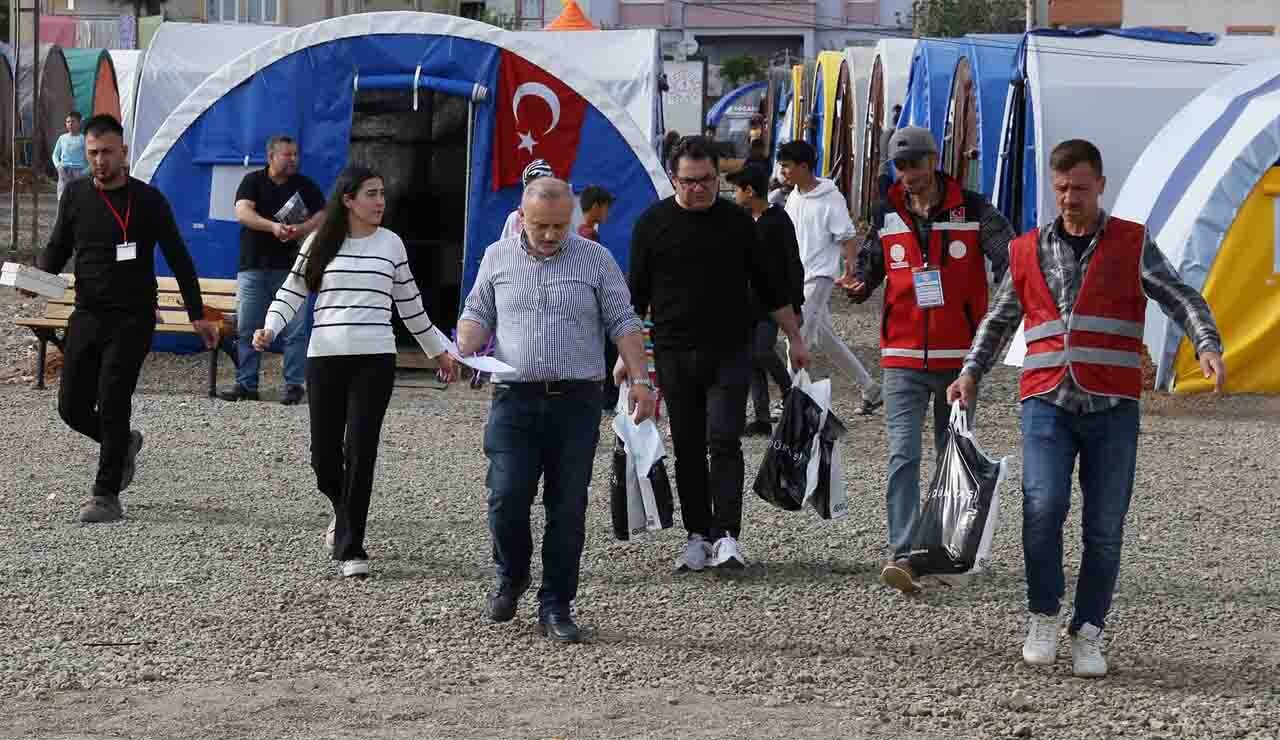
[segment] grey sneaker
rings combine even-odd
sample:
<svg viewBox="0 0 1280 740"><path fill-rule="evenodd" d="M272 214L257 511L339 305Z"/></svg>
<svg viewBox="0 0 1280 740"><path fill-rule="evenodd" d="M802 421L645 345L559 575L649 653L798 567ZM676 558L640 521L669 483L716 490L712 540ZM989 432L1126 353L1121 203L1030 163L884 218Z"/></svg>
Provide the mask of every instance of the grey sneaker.
<svg viewBox="0 0 1280 740"><path fill-rule="evenodd" d="M860 415L871 415L883 405L882 388L880 383L872 381L872 384L866 387L862 391L862 401L857 413Z"/></svg>
<svg viewBox="0 0 1280 740"><path fill-rule="evenodd" d="M136 463L138 455L143 446L144 438L141 432L136 430L131 430L128 449L123 470L120 488L121 492L127 489L131 484L134 479L137 467Z"/></svg>
<svg viewBox="0 0 1280 740"><path fill-rule="evenodd" d="M79 514L79 521L85 523L102 523L116 521L123 518L123 509L117 496L96 496L96 495L82 502Z"/></svg>
<svg viewBox="0 0 1280 740"><path fill-rule="evenodd" d="M348 578L367 578L370 574L370 562L366 559L354 559L341 562L340 571L342 576Z"/></svg>

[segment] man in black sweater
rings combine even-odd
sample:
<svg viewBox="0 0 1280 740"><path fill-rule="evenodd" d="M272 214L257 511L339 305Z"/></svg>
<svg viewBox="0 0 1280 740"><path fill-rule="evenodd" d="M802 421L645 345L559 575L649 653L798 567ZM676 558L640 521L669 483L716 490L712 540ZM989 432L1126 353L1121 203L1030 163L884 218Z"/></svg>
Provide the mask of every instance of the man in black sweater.
<svg viewBox="0 0 1280 740"><path fill-rule="evenodd" d="M763 167L749 165L727 176L728 182L735 186L734 201L749 212L755 221L763 244L773 260L773 274L785 277L790 303L795 313L800 316L804 298L803 291L804 273L793 223L783 207L779 205L770 206L767 200L768 173ZM750 389L756 420L746 426L747 435L770 436L772 432L768 385L771 377L784 397L791 387L790 375L775 349L779 326L753 296L753 312L756 322L753 334L753 370Z"/></svg>
<svg viewBox="0 0 1280 740"><path fill-rule="evenodd" d="M792 367L804 368L809 360L786 282L774 271L774 260L761 243L752 219L739 207L718 197L718 159L710 142L702 137L687 137L674 146L666 163L677 194L650 207L635 224L630 257L629 284L635 310L641 317L651 314L658 381L667 402L676 457L676 476L684 525L690 536L676 565L683 570L700 570L707 566L741 568L746 564L737 542L741 526L744 468L740 439L745 421L745 406L752 366L751 333L755 323L749 296L753 291L789 338ZM614 369L619 383L628 376L621 360Z"/></svg>
<svg viewBox="0 0 1280 740"><path fill-rule="evenodd" d="M139 431L131 431L131 398L155 328L157 301L154 251L157 245L176 277L189 318L208 348L217 344L217 323L204 320L204 309L195 267L180 235L169 204L158 190L126 175L122 126L115 118L105 114L92 117L85 125L85 149L91 175L66 186L50 241L36 264L46 272L59 273L74 253L76 307L67 325L58 408L67 425L101 445L98 470L90 498L81 504L80 522L111 522L124 516L118 495L131 483L143 437Z"/></svg>

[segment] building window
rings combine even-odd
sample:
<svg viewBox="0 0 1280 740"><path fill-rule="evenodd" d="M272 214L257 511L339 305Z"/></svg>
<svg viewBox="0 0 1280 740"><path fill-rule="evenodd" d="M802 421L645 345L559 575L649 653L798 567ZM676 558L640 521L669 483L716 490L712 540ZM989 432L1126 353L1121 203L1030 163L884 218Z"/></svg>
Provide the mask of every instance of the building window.
<svg viewBox="0 0 1280 740"><path fill-rule="evenodd" d="M485 2L464 2L459 3L459 14L463 17L475 20L483 17L485 10Z"/></svg>
<svg viewBox="0 0 1280 740"><path fill-rule="evenodd" d="M1275 35L1275 26L1267 25L1230 25L1225 28L1228 35L1245 36L1270 36Z"/></svg>
<svg viewBox="0 0 1280 740"><path fill-rule="evenodd" d="M241 0L207 0L207 18L210 23L234 23L275 24L280 22L279 15L279 0L244 0L245 14L241 14Z"/></svg>

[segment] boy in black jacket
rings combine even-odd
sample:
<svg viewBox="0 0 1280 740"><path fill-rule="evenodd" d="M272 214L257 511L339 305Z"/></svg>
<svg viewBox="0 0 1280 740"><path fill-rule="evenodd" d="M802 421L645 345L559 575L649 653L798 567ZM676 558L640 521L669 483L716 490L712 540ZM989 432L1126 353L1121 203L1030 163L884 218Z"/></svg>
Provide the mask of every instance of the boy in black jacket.
<svg viewBox="0 0 1280 740"><path fill-rule="evenodd" d="M753 215L765 247L775 261L777 274L785 276L787 291L796 314L800 315L803 298L803 267L792 221L782 206L768 204L768 172L752 163L742 169L727 176L727 181L735 187L734 201ZM791 385L790 375L775 349L779 328L768 313L753 300L753 309L757 321L754 333L753 355L754 365L751 384L751 392L756 420L746 426L748 435L769 436L772 432L769 402L768 379L772 378L784 397Z"/></svg>

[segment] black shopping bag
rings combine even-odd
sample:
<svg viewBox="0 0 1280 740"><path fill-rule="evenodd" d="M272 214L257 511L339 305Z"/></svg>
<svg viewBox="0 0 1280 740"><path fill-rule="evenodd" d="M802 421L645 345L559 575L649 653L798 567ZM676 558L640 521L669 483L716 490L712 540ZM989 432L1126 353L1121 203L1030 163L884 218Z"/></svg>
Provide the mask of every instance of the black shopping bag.
<svg viewBox="0 0 1280 740"><path fill-rule="evenodd" d="M988 457L977 445L968 427L967 416L957 403L953 407L947 444L940 457L927 494L912 524L910 564L915 574L957 575L970 572L988 557L998 511L998 487L1004 476L1005 461Z"/></svg>
<svg viewBox="0 0 1280 740"><path fill-rule="evenodd" d="M767 502L787 511L799 511L804 503L807 486L809 462L813 452L813 441L821 429L823 409L797 384L788 391L780 420L775 429L753 486L755 493Z"/></svg>
<svg viewBox="0 0 1280 740"><path fill-rule="evenodd" d="M847 428L833 413L828 412L819 435L819 459L817 467L815 485L806 500L822 519L828 520L843 518L848 512L847 494L844 485L844 473L837 441L845 435Z"/></svg>

